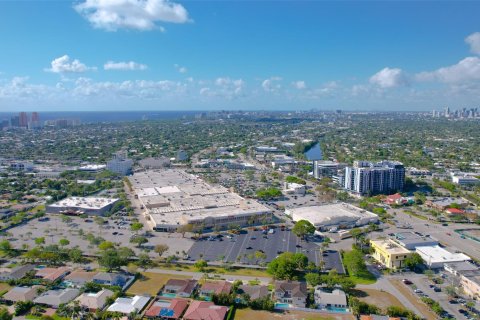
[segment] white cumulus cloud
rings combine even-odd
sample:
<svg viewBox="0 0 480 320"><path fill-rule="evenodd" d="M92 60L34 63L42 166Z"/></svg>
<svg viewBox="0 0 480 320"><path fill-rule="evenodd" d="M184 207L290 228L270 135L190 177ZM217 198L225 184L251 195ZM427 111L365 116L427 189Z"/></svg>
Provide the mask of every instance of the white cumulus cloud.
<svg viewBox="0 0 480 320"><path fill-rule="evenodd" d="M163 30L158 24L159 22L184 23L190 21L187 10L181 5L168 0L86 0L74 6L75 10L84 17L96 28L103 29L109 31L115 31L119 29L150 30L156 29Z"/></svg>
<svg viewBox="0 0 480 320"><path fill-rule="evenodd" d="M114 70L129 71L142 70L146 70L147 68L146 64L141 64L133 61L125 62L118 62L108 61L108 62L104 64L104 69L107 70Z"/></svg>
<svg viewBox="0 0 480 320"><path fill-rule="evenodd" d="M174 64L175 69L180 73L185 73L189 70L186 67L178 65L179 64Z"/></svg>
<svg viewBox="0 0 480 320"><path fill-rule="evenodd" d="M306 87L306 82L304 81L296 81L291 84L297 89L302 90L300 89L305 89Z"/></svg>
<svg viewBox="0 0 480 320"><path fill-rule="evenodd" d="M465 41L470 47L471 52L480 55L480 32L475 32L467 37L465 40Z"/></svg>
<svg viewBox="0 0 480 320"><path fill-rule="evenodd" d="M273 77L270 77L270 78L263 81L262 83L262 87L265 91L270 92L274 92L280 89L281 87L281 86L278 82L282 80L282 78L277 76Z"/></svg>
<svg viewBox="0 0 480 320"><path fill-rule="evenodd" d="M402 70L398 68L390 68L386 67L375 74L370 78L370 83L374 84L382 88L391 88L395 87L404 86L408 84L408 78Z"/></svg>
<svg viewBox="0 0 480 320"><path fill-rule="evenodd" d="M440 68L434 71L428 72L423 72L416 75L416 79L420 81L437 81L447 83L460 83L477 80L480 80L480 57L467 57L454 65Z"/></svg>
<svg viewBox="0 0 480 320"><path fill-rule="evenodd" d="M44 70L46 71L56 73L80 73L85 72L89 70L95 70L95 67L88 67L77 59L71 59L67 54L62 56L55 59L51 62L51 67Z"/></svg>

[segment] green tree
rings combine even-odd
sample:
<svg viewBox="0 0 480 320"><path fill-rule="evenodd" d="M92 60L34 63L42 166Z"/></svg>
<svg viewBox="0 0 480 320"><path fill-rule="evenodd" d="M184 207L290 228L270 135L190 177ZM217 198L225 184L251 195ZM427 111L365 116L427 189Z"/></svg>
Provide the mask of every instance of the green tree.
<svg viewBox="0 0 480 320"><path fill-rule="evenodd" d="M450 286L445 287L445 291L450 298L452 298L457 296L456 287L452 285L448 285Z"/></svg>
<svg viewBox="0 0 480 320"><path fill-rule="evenodd" d="M152 265L153 263L153 262L148 254L144 253L140 253L138 256L138 258L137 262L138 266L146 268Z"/></svg>
<svg viewBox="0 0 480 320"><path fill-rule="evenodd" d="M314 287L321 284L322 283L322 279L320 275L321 274L315 273L308 273L305 275L305 279L309 285Z"/></svg>
<svg viewBox="0 0 480 320"><path fill-rule="evenodd" d="M269 188L257 190L256 194L257 198L265 200L273 199L278 198L282 196L282 191L277 188L272 187L270 188Z"/></svg>
<svg viewBox="0 0 480 320"><path fill-rule="evenodd" d="M204 272L207 267L208 267L208 264L205 260L201 259L200 259L195 262L194 267L201 272Z"/></svg>
<svg viewBox="0 0 480 320"><path fill-rule="evenodd" d="M113 242L108 241L105 241L101 242L98 246L99 249L103 251L110 249L113 249L115 246Z"/></svg>
<svg viewBox="0 0 480 320"><path fill-rule="evenodd" d="M20 301L16 302L14 307L15 311L14 313L16 317L24 314L30 311L34 304L32 301Z"/></svg>
<svg viewBox="0 0 480 320"><path fill-rule="evenodd" d="M407 267L413 270L414 269L423 264L423 260L419 254L417 253L413 253L404 260L404 264L406 268Z"/></svg>
<svg viewBox="0 0 480 320"><path fill-rule="evenodd" d="M70 241L66 239L60 239L59 241L59 245L63 247L69 245L70 243Z"/></svg>
<svg viewBox="0 0 480 320"><path fill-rule="evenodd" d="M100 265L103 267L107 268L108 271L119 268L128 264L128 261L131 256L126 254L126 250L118 249L120 250L113 249L109 249L99 253L101 254L98 259L99 266Z"/></svg>
<svg viewBox="0 0 480 320"><path fill-rule="evenodd" d="M305 255L301 253L296 253L286 252L281 254L270 262L267 266L267 272L277 279L293 279L295 275L297 269L303 269L308 263L308 259Z"/></svg>
<svg viewBox="0 0 480 320"><path fill-rule="evenodd" d="M292 228L292 232L299 237L303 239L306 235L310 235L314 233L316 229L315 228L309 221L305 220L299 220L299 221L295 223L294 227Z"/></svg>
<svg viewBox="0 0 480 320"><path fill-rule="evenodd" d="M5 240L0 241L0 250L4 253L9 256L13 254L14 251L12 246L10 242L9 241L5 239Z"/></svg>
<svg viewBox="0 0 480 320"><path fill-rule="evenodd" d="M45 237L39 237L35 239L35 244L40 245L45 244Z"/></svg>
<svg viewBox="0 0 480 320"><path fill-rule="evenodd" d="M130 239L130 242L136 244L137 244L138 247L141 247L142 244L148 243L148 239L145 237L141 236L137 236Z"/></svg>
<svg viewBox="0 0 480 320"><path fill-rule="evenodd" d="M76 263L80 263L84 261L83 254L83 252L78 248L73 248L69 250L68 254L71 261Z"/></svg>
<svg viewBox="0 0 480 320"><path fill-rule="evenodd" d="M131 230L135 232L140 230L144 227L142 223L138 222L135 222L131 224Z"/></svg>
<svg viewBox="0 0 480 320"><path fill-rule="evenodd" d="M160 256L161 256L166 252L169 250L169 246L164 244L158 244L157 246L156 244L154 251Z"/></svg>
<svg viewBox="0 0 480 320"><path fill-rule="evenodd" d="M2 307L0 309L0 320L12 320L13 317L14 316L10 314L6 308Z"/></svg>

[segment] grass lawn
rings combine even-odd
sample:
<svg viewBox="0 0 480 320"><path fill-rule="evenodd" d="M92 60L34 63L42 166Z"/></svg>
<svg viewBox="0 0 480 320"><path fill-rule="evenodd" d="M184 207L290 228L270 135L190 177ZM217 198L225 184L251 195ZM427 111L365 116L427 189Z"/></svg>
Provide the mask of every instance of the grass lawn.
<svg viewBox="0 0 480 320"><path fill-rule="evenodd" d="M265 270L256 269L236 268L230 270L226 270L222 268L218 267L208 266L205 271L207 273L212 273L229 275L241 275L255 277L263 277L272 278ZM158 268L165 269L194 272L200 272L192 265L181 265L179 266L174 264L168 265L161 263L158 266Z"/></svg>
<svg viewBox="0 0 480 320"><path fill-rule="evenodd" d="M9 291L12 287L6 283L0 283L0 292L4 292Z"/></svg>
<svg viewBox="0 0 480 320"><path fill-rule="evenodd" d="M364 284L368 285L369 284L373 284L377 281L375 277L370 273L368 271L368 275L356 276L349 276L350 279L356 284Z"/></svg>
<svg viewBox="0 0 480 320"><path fill-rule="evenodd" d="M143 279L137 279L130 287L127 291L128 294L138 295L145 294L156 295L159 291L169 279L190 279L191 277L180 275L175 275L156 273L150 273L146 272L141 274L143 275Z"/></svg>
<svg viewBox="0 0 480 320"><path fill-rule="evenodd" d="M377 281L374 275L367 270L365 264L362 271L361 266L357 267L358 270L354 276L348 266L354 265L358 266L359 264L363 263L363 254L359 253L359 251L353 250L350 252L344 253L342 256L343 263L348 274L351 279L357 284L372 284Z"/></svg>
<svg viewBox="0 0 480 320"><path fill-rule="evenodd" d="M258 311L247 308L245 309L236 309L235 314L235 320L248 320L252 319L259 320L268 320L272 319L287 320L337 320L335 319L343 320L343 319L347 320L354 319L352 315L336 315L332 316L320 315L315 313L296 311L278 312Z"/></svg>

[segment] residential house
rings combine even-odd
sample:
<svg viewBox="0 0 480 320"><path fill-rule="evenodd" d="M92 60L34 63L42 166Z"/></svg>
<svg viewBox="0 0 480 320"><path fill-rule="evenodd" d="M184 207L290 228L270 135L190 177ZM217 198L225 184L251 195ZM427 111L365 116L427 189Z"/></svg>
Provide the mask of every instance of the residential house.
<svg viewBox="0 0 480 320"><path fill-rule="evenodd" d="M164 300L157 301L152 304L145 313L145 317L153 318L170 319L179 319L183 313L187 308L188 304L188 300L184 299L175 298L168 302Z"/></svg>
<svg viewBox="0 0 480 320"><path fill-rule="evenodd" d="M225 281L210 281L205 283L204 283L200 289L199 294L200 297L205 298L210 298L215 294L217 295L222 293L229 294L232 288L232 283Z"/></svg>
<svg viewBox="0 0 480 320"><path fill-rule="evenodd" d="M308 294L307 289L306 283L302 282L292 281L277 281L275 284L275 289L274 294L275 300L279 303L283 303L295 306L296 307L305 307Z"/></svg>
<svg viewBox="0 0 480 320"><path fill-rule="evenodd" d="M403 197L400 193L396 193L396 194L386 196L386 198L382 201L386 204L391 205L401 205L412 204L414 203L414 199L411 197Z"/></svg>
<svg viewBox="0 0 480 320"><path fill-rule="evenodd" d="M42 286L23 287L17 286L8 291L3 297L4 300L12 302L27 301L33 301L38 295L38 289Z"/></svg>
<svg viewBox="0 0 480 320"><path fill-rule="evenodd" d="M35 276L38 278L42 278L44 280L51 282L61 279L67 275L70 271L70 268L66 267L50 268L46 267L48 268L44 268L37 271Z"/></svg>
<svg viewBox="0 0 480 320"><path fill-rule="evenodd" d="M117 298L113 304L106 311L115 312L119 312L127 315L133 312L140 312L148 303L151 297L143 296L139 296L137 295L132 298L123 297L121 298Z"/></svg>
<svg viewBox="0 0 480 320"><path fill-rule="evenodd" d="M79 305L91 311L101 310L106 304L108 298L113 296L114 292L107 289L104 289L96 293L88 293L86 292L82 294L75 300L79 302Z"/></svg>
<svg viewBox="0 0 480 320"><path fill-rule="evenodd" d="M319 309L345 308L347 308L347 296L343 291L339 289L335 289L331 292L325 291L321 286L316 286L314 293L314 297L315 303Z"/></svg>
<svg viewBox="0 0 480 320"><path fill-rule="evenodd" d="M438 210L443 211L455 205L461 208L465 208L469 205L468 201L462 198L445 197L445 198L430 199L425 202L425 205L434 208Z"/></svg>
<svg viewBox="0 0 480 320"><path fill-rule="evenodd" d="M238 289L238 292L241 296L243 294L247 294L250 298L250 300L254 300L266 297L270 297L271 295L269 290L267 286L263 285L240 285Z"/></svg>
<svg viewBox="0 0 480 320"><path fill-rule="evenodd" d="M461 209L455 208L449 208L445 209L445 211L448 215L453 216L461 216L465 214L465 211Z"/></svg>
<svg viewBox="0 0 480 320"><path fill-rule="evenodd" d="M104 285L117 286L124 288L125 286L131 282L134 278L133 276L129 276L124 274L118 273L98 272L93 278L93 282Z"/></svg>
<svg viewBox="0 0 480 320"><path fill-rule="evenodd" d="M192 301L189 307L185 313L182 319L189 320L224 320L229 309L228 307L224 306L216 306L213 302L201 301Z"/></svg>
<svg viewBox="0 0 480 320"><path fill-rule="evenodd" d="M73 271L64 278L64 281L68 283L70 286L75 287L81 287L86 284L84 283L92 282L94 277L94 276L98 273L94 272L85 271L81 269L78 269Z"/></svg>
<svg viewBox="0 0 480 320"><path fill-rule="evenodd" d="M0 281L17 280L21 279L21 278L25 277L26 274L31 271L34 270L34 266L30 264L25 265L17 266L11 269L5 268L0 270Z"/></svg>
<svg viewBox="0 0 480 320"><path fill-rule="evenodd" d="M188 298L192 295L198 284L198 281L191 279L169 279L166 283L163 289L163 294L175 294L175 296Z"/></svg>
<svg viewBox="0 0 480 320"><path fill-rule="evenodd" d="M32 301L35 303L40 304L52 307L57 308L62 304L68 303L77 297L81 292L77 289L72 288L63 289L51 290L45 292Z"/></svg>

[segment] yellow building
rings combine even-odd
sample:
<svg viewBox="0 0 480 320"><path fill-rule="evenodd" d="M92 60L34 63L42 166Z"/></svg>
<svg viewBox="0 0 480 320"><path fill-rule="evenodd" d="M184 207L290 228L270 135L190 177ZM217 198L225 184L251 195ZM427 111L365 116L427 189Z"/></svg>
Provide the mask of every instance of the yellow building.
<svg viewBox="0 0 480 320"><path fill-rule="evenodd" d="M375 260L381 263L385 266L390 269L394 269L403 268L405 259L413 253L390 239L385 240L371 240L370 242L371 246L374 250L373 256Z"/></svg>

